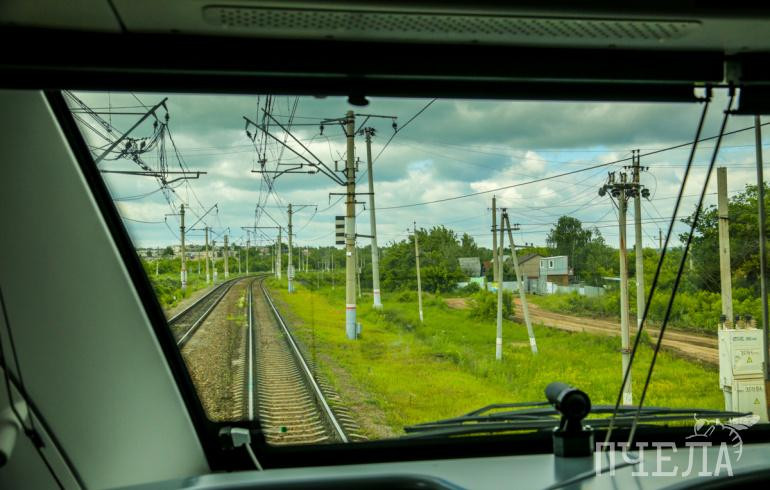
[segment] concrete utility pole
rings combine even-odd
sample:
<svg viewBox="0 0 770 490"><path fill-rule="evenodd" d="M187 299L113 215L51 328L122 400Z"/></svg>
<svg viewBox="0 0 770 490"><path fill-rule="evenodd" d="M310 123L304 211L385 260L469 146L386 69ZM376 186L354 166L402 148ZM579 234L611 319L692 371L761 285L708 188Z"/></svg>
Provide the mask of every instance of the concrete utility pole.
<svg viewBox="0 0 770 490"><path fill-rule="evenodd" d="M369 192L369 204L371 247L372 275L373 299L373 306L376 310L382 308L380 291L379 270L379 251L377 241L374 190L373 166L371 150L371 136L375 134L374 128L365 128L367 155L367 165Z"/></svg>
<svg viewBox="0 0 770 490"><path fill-rule="evenodd" d="M241 274L241 255L242 251L239 247L238 251L237 260L238 269L238 273Z"/></svg>
<svg viewBox="0 0 770 490"><path fill-rule="evenodd" d="M770 380L770 369L767 360L769 350L768 345L768 321L767 272L766 245L765 226L766 226L764 181L763 174L762 139L761 130L761 122L759 116L755 116L755 131L756 153L758 200L759 240L760 264L760 283L762 307L763 348L764 356L764 373L766 382Z"/></svg>
<svg viewBox="0 0 770 490"><path fill-rule="evenodd" d="M495 357L498 361L502 360L502 348L503 344L502 337L502 322L503 284L504 272L503 268L504 230L503 216L502 213L500 218L499 239L499 245L500 249L495 258L496 271L498 273L496 281L497 293L497 312Z"/></svg>
<svg viewBox="0 0 770 490"><path fill-rule="evenodd" d="M718 221L721 291L722 312L726 317L727 323L735 327L734 323L731 282L730 246L729 239L729 212L727 192L727 171L726 167L718 167L717 172Z"/></svg>
<svg viewBox="0 0 770 490"><path fill-rule="evenodd" d="M209 245L209 226L204 226L205 234L205 264L206 284L210 284L210 279L209 264L210 260Z"/></svg>
<svg viewBox="0 0 770 490"><path fill-rule="evenodd" d="M355 280L355 243L356 239L355 214L355 147L354 143L355 131L355 115L353 111L346 111L346 131L347 155L345 178L346 176L346 229L345 234L346 256L346 334L347 338L352 340L356 339L356 300L355 291L356 287Z"/></svg>
<svg viewBox="0 0 770 490"><path fill-rule="evenodd" d="M218 271L216 261L217 256L216 245L216 240L212 240L212 249L213 255L212 259L213 277L213 282L216 283L218 279Z"/></svg>
<svg viewBox="0 0 770 490"><path fill-rule="evenodd" d="M186 290L187 282L186 258L185 255L185 211L184 204L181 204L180 209L180 226L181 248L181 268L180 272L181 278L181 289L183 292Z"/></svg>
<svg viewBox="0 0 770 490"><path fill-rule="evenodd" d="M635 272L636 286L637 306L636 310L637 318L637 328L641 327L642 318L645 307L645 299L643 249L643 244L641 216L641 193L637 191L634 195L635 242ZM637 188L640 186L640 150L635 150L635 156L633 159L633 181Z"/></svg>
<svg viewBox="0 0 770 490"><path fill-rule="evenodd" d="M628 282L626 228L627 198L625 189L621 188L621 194L618 201L619 211L619 230L620 282L621 320L621 334L622 368L624 374L627 371L630 363L630 330ZM630 406L633 403L631 385L631 376L629 375L628 380L623 392L623 403ZM621 174L621 178L623 181L626 174Z"/></svg>
<svg viewBox="0 0 770 490"><path fill-rule="evenodd" d="M498 259L497 232L496 209L496 196L493 196L492 201L492 223L493 255L493 280L496 284L499 280Z"/></svg>
<svg viewBox="0 0 770 490"><path fill-rule="evenodd" d="M516 276L520 299L524 318L528 333L532 353L537 355L538 351L535 336L529 313L528 305L520 268L515 248L515 244L512 232L513 231L507 211L503 210L503 215L508 233L512 259Z"/></svg>
<svg viewBox="0 0 770 490"><path fill-rule="evenodd" d="M225 279L229 279L229 259L228 240L228 236L226 233L224 236L224 258L223 256L224 264L224 275Z"/></svg>
<svg viewBox="0 0 770 490"><path fill-rule="evenodd" d="M361 278L362 266L362 259L360 255L358 247L356 247L356 257L357 277L358 299L362 298Z"/></svg>
<svg viewBox="0 0 770 490"><path fill-rule="evenodd" d="M246 259L245 263L246 273L248 276L249 272L249 260L250 240L250 233L247 231Z"/></svg>
<svg viewBox="0 0 770 490"><path fill-rule="evenodd" d="M662 253L663 245L662 231L659 227L659 252Z"/></svg>
<svg viewBox="0 0 770 490"><path fill-rule="evenodd" d="M418 236L416 228L416 220L414 223L414 237L415 247L416 269L417 278L418 298L418 303L419 317L421 324L423 321L423 315L422 296L421 285L420 262L420 258L418 240Z"/></svg>
<svg viewBox="0 0 770 490"><path fill-rule="evenodd" d="M278 239L276 247L276 270L277 278L280 279L282 278L282 228L278 227Z"/></svg>
<svg viewBox="0 0 770 490"><path fill-rule="evenodd" d="M288 205L288 264L287 268L288 288L288 292L291 293L293 292L293 285L292 283L294 275L292 260L292 235L293 231L292 224L292 205L290 202Z"/></svg>
<svg viewBox="0 0 770 490"><path fill-rule="evenodd" d="M620 181L616 181L615 172L611 172L607 182L599 190L599 196L605 196L609 190L612 197L617 199L620 237L619 242L620 288L621 330L621 349L622 367L621 380L628 370L630 362L630 332L627 255L626 226L627 205L628 199L640 193L642 197L648 197L649 191L636 182L628 182L626 172L619 173ZM631 376L629 372L626 384L623 388L623 405L633 405Z"/></svg>

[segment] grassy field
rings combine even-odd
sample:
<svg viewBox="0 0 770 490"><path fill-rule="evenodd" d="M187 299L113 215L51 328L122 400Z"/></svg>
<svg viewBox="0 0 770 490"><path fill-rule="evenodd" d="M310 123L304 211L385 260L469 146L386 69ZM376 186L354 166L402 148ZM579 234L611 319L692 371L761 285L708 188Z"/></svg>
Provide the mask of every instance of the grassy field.
<svg viewBox="0 0 770 490"><path fill-rule="evenodd" d="M188 272L188 279L186 291L181 290L180 276L178 272L161 273L156 276L154 273L147 273L154 290L164 310L170 309L174 307L183 299L188 297L194 292L212 285L211 283L207 284L205 279L205 275L192 272ZM224 275L219 273L218 282L224 281ZM230 278L238 277L239 273L230 274Z"/></svg>
<svg viewBox="0 0 770 490"><path fill-rule="evenodd" d="M346 340L344 329L344 287L325 287L312 291L299 283L293 295L286 293L285 282L269 279L273 294L295 332L316 361L320 371L336 389L345 403L361 416L366 435L378 437L400 434L405 425L458 415L490 403L544 400L544 389L549 382L562 380L588 392L594 404L614 403L621 377L619 339L565 332L535 325L539 354L531 354L525 327L509 321L504 322L503 361L495 361L495 321L473 319L465 311L448 308L442 298L424 295L425 324L419 324L415 293L383 294L384 310L371 309L371 295L359 300L358 319L362 324L362 337L357 341ZM663 351L659 356L646 404L657 406L723 408L715 369L680 359ZM638 358L633 372L635 400L641 391L644 370L651 358L651 348L645 347Z"/></svg>

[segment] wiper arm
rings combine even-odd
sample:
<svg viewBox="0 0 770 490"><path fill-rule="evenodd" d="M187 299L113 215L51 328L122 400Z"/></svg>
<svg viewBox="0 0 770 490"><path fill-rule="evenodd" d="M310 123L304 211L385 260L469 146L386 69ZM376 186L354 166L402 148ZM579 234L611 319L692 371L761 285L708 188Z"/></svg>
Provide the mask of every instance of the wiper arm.
<svg viewBox="0 0 770 490"><path fill-rule="evenodd" d="M549 430L559 426L560 412L552 407L544 407L548 402L534 402L530 403L491 405L459 417L412 425L404 428L407 433L403 438L422 438L518 431ZM647 423L689 420L695 418L736 418L751 415L750 413L707 409L691 408L643 407L638 421ZM612 414L615 406L609 405L592 406L590 417L584 420L593 428L598 429L609 427L610 419L602 416ZM637 409L634 405L620 408L614 424L618 426L628 426L632 425ZM493 409L508 407L531 407L517 410L484 414Z"/></svg>

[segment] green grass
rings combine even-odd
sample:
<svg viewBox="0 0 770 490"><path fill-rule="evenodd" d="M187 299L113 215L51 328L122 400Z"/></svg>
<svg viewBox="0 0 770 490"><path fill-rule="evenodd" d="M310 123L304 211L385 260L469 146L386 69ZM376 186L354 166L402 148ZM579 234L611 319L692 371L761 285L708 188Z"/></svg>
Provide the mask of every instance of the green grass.
<svg viewBox="0 0 770 490"><path fill-rule="evenodd" d="M362 324L362 338L357 341L346 340L344 328L344 287L324 287L314 292L299 283L293 295L286 293L285 283L270 279L272 290L298 337L318 360L319 368L345 401L352 401L351 387L366 398L368 404L384 415L386 425L398 434L405 425L458 415L490 403L544 400L544 389L549 382L562 380L588 392L594 404L614 403L621 377L619 339L580 333L571 333L535 325L539 355L531 353L525 326L505 320L503 331L503 361L495 361L495 321L472 319L467 312L448 308L440 297L424 295L425 324L419 323L414 293L383 294L383 311L371 309L371 295L359 300L358 319ZM659 355L646 404L659 406L721 408L723 403L715 369L684 360L664 352ZM651 359L651 348L644 346L632 371L634 392L637 401L643 382L643 371Z"/></svg>
<svg viewBox="0 0 770 490"><path fill-rule="evenodd" d="M194 292L212 285L212 283L207 284L205 278L205 274L200 275L188 270L188 276L187 287L185 291L181 290L180 276L178 272L174 272L162 273L156 276L153 272L147 274L163 309L167 310L172 308L179 304L181 300L188 297ZM220 282L225 278L221 272L218 277L218 281ZM230 277L236 277L240 274L230 274Z"/></svg>

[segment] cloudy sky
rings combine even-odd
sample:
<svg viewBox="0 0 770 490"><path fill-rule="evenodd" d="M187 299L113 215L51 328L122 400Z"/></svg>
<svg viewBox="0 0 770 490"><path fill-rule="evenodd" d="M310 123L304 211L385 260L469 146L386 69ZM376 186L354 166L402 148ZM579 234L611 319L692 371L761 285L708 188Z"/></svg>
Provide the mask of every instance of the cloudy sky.
<svg viewBox="0 0 770 490"><path fill-rule="evenodd" d="M647 152L692 141L702 106L695 104L657 104L534 102L437 99L407 125L411 118L430 103L430 99L373 98L367 107L351 107L343 97L326 98L273 96L272 114L285 125L297 101L292 134L328 166L345 159L345 138L340 126L328 125L320 136L318 124L321 119L343 117L348 109L361 114L396 116L400 129L385 150L381 151L394 132L389 118L371 118L365 124L378 130L372 144L378 227L380 245L404 239L413 221L425 228L442 224L460 233L467 232L481 245L491 245L489 208L493 194L509 210L512 222L522 225L513 239L544 246L546 235L559 216L570 215L599 230L610 245L618 245L617 214L609 198L596 194L610 171L619 170L631 160L589 170L590 166L630 158L632 148L642 150L641 165L650 167L641 180L651 191L650 201L643 201L644 246L657 248L658 228L666 231L690 147L643 156ZM298 245L332 245L334 216L344 214L344 203L330 193L345 190L323 174L285 174L274 180L271 193L263 175L251 171L259 167L256 147L246 135L243 115L255 120L267 97L248 96L102 93L77 93L82 101L99 111L136 112L167 97L170 134L187 169L208 172L197 180L177 181L174 193L155 192L159 183L152 177L103 173L136 246L163 246L178 243L178 204L188 207L187 226L194 224L213 204L219 205L195 227L211 226L218 235L228 228L232 241L246 240L242 226L254 226L257 202L266 210L258 216L258 226L275 226L270 217L285 225L287 203L312 205L297 212L293 220ZM728 167L728 187L732 195L756 180L753 129L725 137L717 162ZM691 214L715 143L709 140L700 144L681 215ZM266 148L268 168L301 161L298 156L271 139ZM719 91L712 102L703 137L716 135L728 97ZM356 137L355 153L361 158L359 190L367 191L365 138ZM119 131L125 131L137 121L138 115L101 115ZM101 162L102 170L139 170L135 163L126 159ZM369 234L368 206L358 206L358 233ZM728 123L727 132L753 126L753 118L734 116ZM165 141L168 170L181 170L170 140ZM91 128L82 126L87 142L97 148L107 143ZM152 118L130 133L137 138L152 135ZM153 169L159 168L159 151L151 151L141 157ZM188 242L202 243L202 231L189 231ZM310 159L310 155L289 137L287 145ZM716 203L714 176L706 203ZM273 124L270 132L281 141L287 136ZM101 130L89 115L77 114L83 121ZM568 176L549 178L570 171L578 171Z"/></svg>

